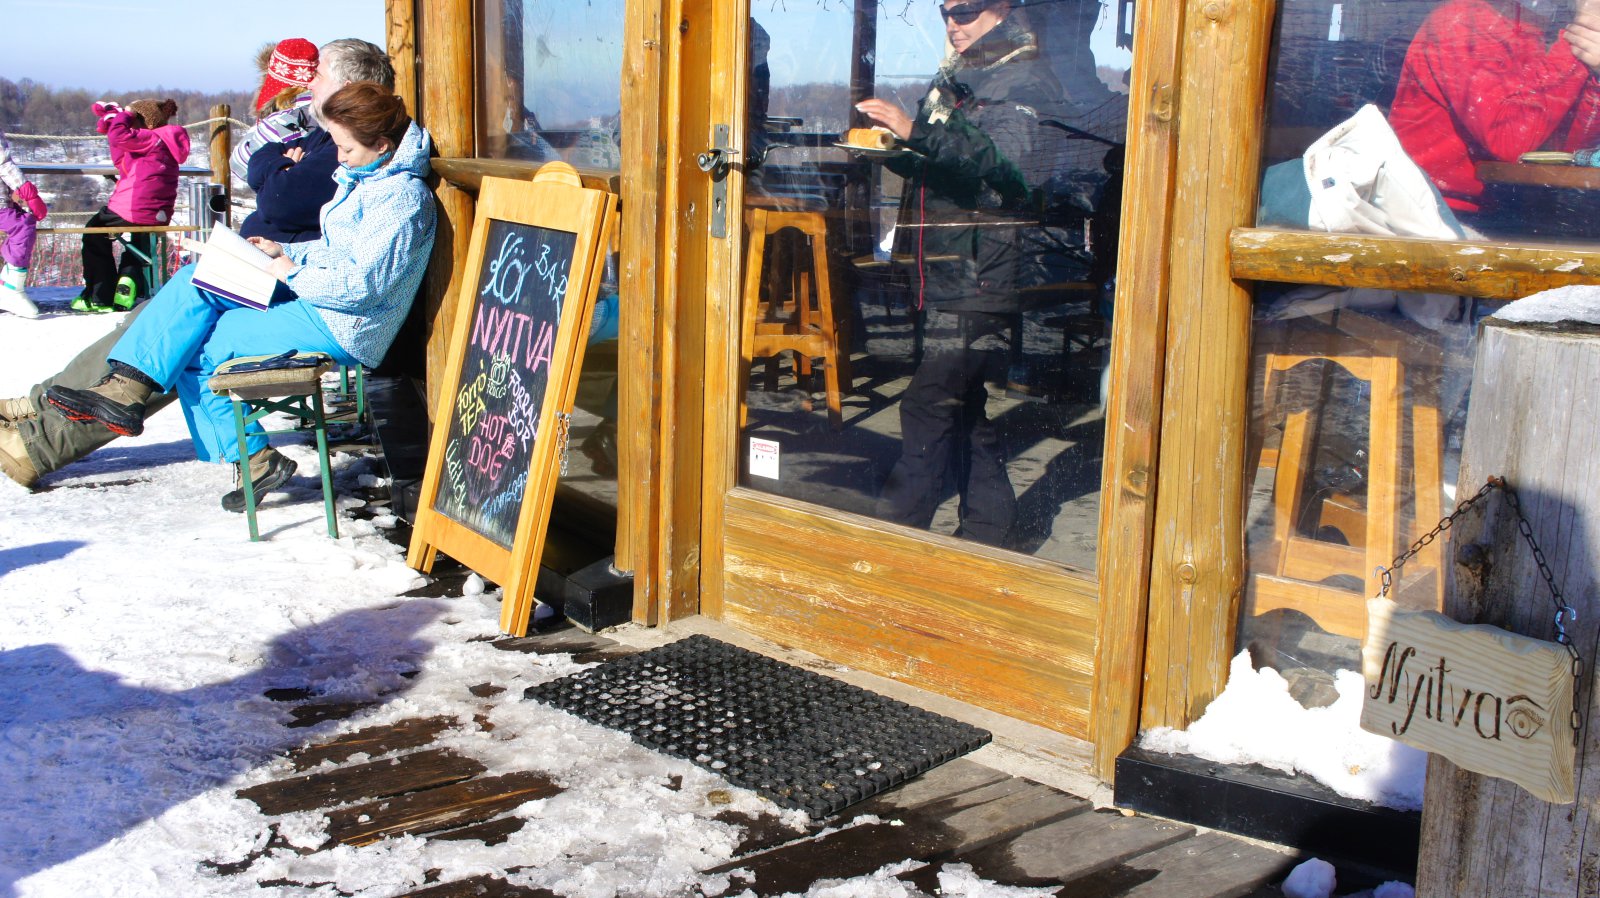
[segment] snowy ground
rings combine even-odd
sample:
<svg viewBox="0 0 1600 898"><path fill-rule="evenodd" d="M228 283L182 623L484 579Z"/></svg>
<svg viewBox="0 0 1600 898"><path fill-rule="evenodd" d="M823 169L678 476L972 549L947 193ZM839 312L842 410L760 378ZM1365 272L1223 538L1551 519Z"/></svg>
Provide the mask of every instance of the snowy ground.
<svg viewBox="0 0 1600 898"><path fill-rule="evenodd" d="M396 838L362 849L342 848L308 857L278 850L241 875L219 878L201 864L243 859L266 837L268 820L235 790L284 775L280 752L310 739L407 718L445 714L469 722L484 707L465 687L493 680L509 692L579 669L567 656L508 654L474 638L497 636L498 602L494 592L443 599L399 598L424 582L374 522L342 515L340 540L327 539L316 494L316 452L303 444L285 448L301 464L292 501L270 499L260 514L265 542L251 544L242 517L220 510L217 498L232 485L228 469L194 461L181 414L170 410L152 418L143 437L121 441L43 482L36 494L0 480L0 896L332 895L332 889L257 887L262 880L320 881L372 898L416 889L430 868L450 879L526 865L511 881L578 896L738 893L737 883L697 873L728 859L739 833L711 818L722 810L777 814L773 806L686 763L647 752L624 737L531 702L502 701L489 712L493 734L469 726L440 743L483 762L494 773L533 767L550 773L567 791L518 809L529 823L500 846ZM49 315L34 322L0 313L0 395L18 395L116 322L116 316ZM287 707L262 696L269 689L310 686L330 699L383 699L368 712L310 729L287 729ZM885 896L908 894L888 870L811 892L816 895ZM1033 895L1040 891L1007 889L950 874L947 895ZM344 455L334 462L345 487L383 473L372 461ZM325 821L310 814L278 828L292 842L315 845ZM731 793L732 804L712 805L708 793ZM64 298L40 291L49 307Z"/></svg>
<svg viewBox="0 0 1600 898"><path fill-rule="evenodd" d="M639 748L625 737L531 702L501 701L486 712L493 732L467 725L438 743L484 763L490 774L538 768L566 790L516 810L528 823L499 846L402 838L310 855L273 850L240 875L219 878L203 863L239 861L264 847L269 820L234 791L286 775L283 750L352 730L416 717L451 715L468 724L487 707L465 687L492 681L518 696L525 687L580 669L568 656L503 653L484 641L498 634L498 600L492 591L439 599L401 598L424 582L381 529L393 520L359 519L342 510L339 541L325 536L313 448L292 444L281 447L301 464L294 491L270 499L260 513L264 542L251 544L242 517L221 511L217 498L232 485L228 468L195 462L181 414L170 410L151 419L143 436L115 443L28 491L0 479L0 896L332 896L333 889L257 885L285 880L331 883L341 892L379 898L417 889L430 868L448 880L520 867L508 880L573 896L739 894L739 881L698 873L729 859L739 832L712 817L727 810L779 815L775 807L692 766ZM117 322L117 317L52 314L29 322L0 312L0 396L19 395ZM265 698L267 689L309 687L329 700L379 700L379 704L347 720L290 730L287 705ZM918 864L905 862L857 879L813 885L814 898L886 898L916 894L893 875ZM1219 700L1213 710L1256 715L1255 726L1289 732L1275 684L1264 683L1237 706ZM941 875L943 896L1014 898L1052 892L994 886L954 866ZM333 464L344 493L382 477L382 467L368 459L340 455ZM1367 757L1390 797L1419 781L1415 767ZM303 814L276 827L291 844L318 845L326 821ZM1305 896L1328 895L1325 871L1307 870ZM41 291L47 310L62 307L72 291ZM1190 745L1165 745L1204 753L1205 726Z"/></svg>

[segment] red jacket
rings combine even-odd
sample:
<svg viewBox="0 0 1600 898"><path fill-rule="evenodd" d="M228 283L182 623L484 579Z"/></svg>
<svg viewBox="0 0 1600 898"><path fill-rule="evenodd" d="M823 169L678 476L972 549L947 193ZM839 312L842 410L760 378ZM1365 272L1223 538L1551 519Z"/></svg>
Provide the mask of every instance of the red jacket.
<svg viewBox="0 0 1600 898"><path fill-rule="evenodd" d="M190 138L181 126L167 125L153 129L137 128L132 125L136 114L124 109L110 119L106 132L113 161L121 176L106 206L113 212L133 224L168 224L171 220L178 182L180 166L190 153Z"/></svg>
<svg viewBox="0 0 1600 898"><path fill-rule="evenodd" d="M1477 160L1515 161L1522 153L1546 147L1568 151L1600 145L1600 88L1563 37L1546 46L1543 21L1508 3L1508 12L1485 0L1450 0L1427 17L1410 45L1399 79L1389 121L1406 151L1430 177L1453 209L1476 212L1484 186L1474 173Z"/></svg>

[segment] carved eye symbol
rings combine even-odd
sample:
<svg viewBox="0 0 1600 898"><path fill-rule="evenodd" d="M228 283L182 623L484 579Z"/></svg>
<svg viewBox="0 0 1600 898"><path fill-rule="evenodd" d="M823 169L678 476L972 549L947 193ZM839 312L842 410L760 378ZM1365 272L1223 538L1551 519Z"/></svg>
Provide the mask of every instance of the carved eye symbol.
<svg viewBox="0 0 1600 898"><path fill-rule="evenodd" d="M1522 739L1532 739L1547 723L1547 714L1541 706L1526 696L1521 694L1507 698L1507 709L1504 719L1506 724L1515 736Z"/></svg>

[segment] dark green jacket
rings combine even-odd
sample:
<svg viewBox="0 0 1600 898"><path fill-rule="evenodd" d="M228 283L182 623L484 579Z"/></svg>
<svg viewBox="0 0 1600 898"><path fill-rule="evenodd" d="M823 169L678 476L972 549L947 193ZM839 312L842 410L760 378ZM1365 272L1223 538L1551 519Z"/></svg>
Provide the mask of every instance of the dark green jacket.
<svg viewBox="0 0 1600 898"><path fill-rule="evenodd" d="M947 59L919 107L907 145L916 154L888 162L888 168L906 178L895 242L896 256L921 269L912 272L911 285L921 302L950 311L1019 312L1021 288L1087 277L1090 260L1070 223L1062 221L1053 197L1065 151L1063 131L1041 124L1042 120L1072 120L1074 112L1056 77L1041 55L1024 12L1017 10L961 54Z"/></svg>

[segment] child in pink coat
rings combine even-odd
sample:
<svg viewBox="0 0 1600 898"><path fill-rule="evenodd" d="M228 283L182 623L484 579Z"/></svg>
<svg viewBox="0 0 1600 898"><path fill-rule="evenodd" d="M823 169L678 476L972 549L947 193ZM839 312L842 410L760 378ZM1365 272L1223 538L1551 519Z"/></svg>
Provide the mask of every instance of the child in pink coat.
<svg viewBox="0 0 1600 898"><path fill-rule="evenodd" d="M0 271L0 310L31 318L38 315L37 306L30 300L25 289L28 269L36 238L37 223L47 215L47 208L34 185L27 180L11 156L11 146L4 133L0 131L0 259L4 259Z"/></svg>
<svg viewBox="0 0 1600 898"><path fill-rule="evenodd" d="M113 103L95 103L92 110L99 118L97 129L106 135L119 180L106 206L87 221L86 227L123 227L133 225L166 225L171 223L181 163L190 155L190 138L181 126L166 123L178 111L174 100L140 99L122 108ZM84 292L71 303L74 311L100 311L131 309L144 283L145 260L126 248L119 263L113 263L111 234L84 234L81 262L85 280ZM155 242L151 233L135 234L131 244L148 257L153 257Z"/></svg>

